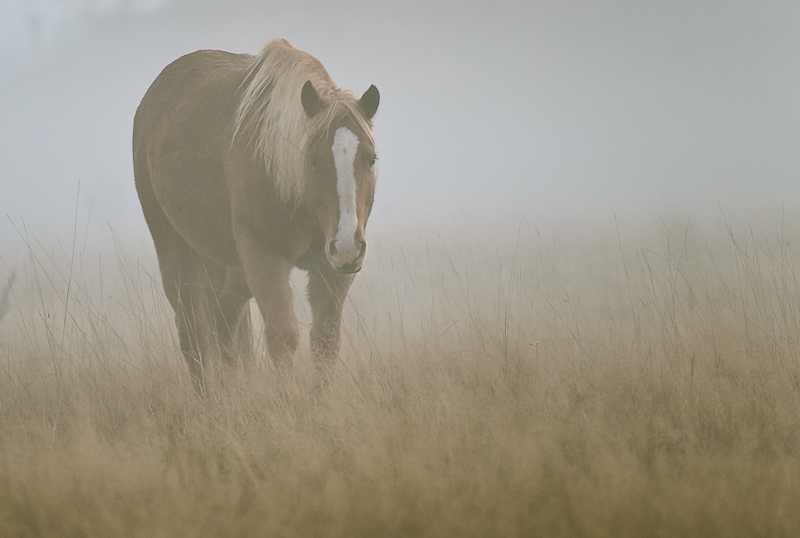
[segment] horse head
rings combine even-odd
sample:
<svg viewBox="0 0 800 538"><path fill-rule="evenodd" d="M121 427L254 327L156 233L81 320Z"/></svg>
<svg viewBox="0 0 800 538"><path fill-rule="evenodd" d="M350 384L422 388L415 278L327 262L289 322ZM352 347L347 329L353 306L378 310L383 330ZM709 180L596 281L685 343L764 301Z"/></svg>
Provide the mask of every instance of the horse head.
<svg viewBox="0 0 800 538"><path fill-rule="evenodd" d="M365 227L373 204L377 174L375 145L371 133L370 121L377 109L379 102L379 94L376 86L371 86L358 100L354 99L350 106L338 107L346 113L333 115L326 128L313 138L307 149L309 172L306 182L305 203L318 222L324 238L324 250L331 267L340 273L356 273L361 269L366 251ZM302 104L307 116L313 117L331 106L318 93L311 81L306 81L301 93Z"/></svg>

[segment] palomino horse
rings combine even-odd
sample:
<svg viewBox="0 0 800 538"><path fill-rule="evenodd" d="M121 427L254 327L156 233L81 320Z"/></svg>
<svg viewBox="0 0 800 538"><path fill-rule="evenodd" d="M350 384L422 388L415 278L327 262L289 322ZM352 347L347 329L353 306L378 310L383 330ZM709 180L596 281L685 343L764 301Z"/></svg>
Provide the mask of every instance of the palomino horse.
<svg viewBox="0 0 800 538"><path fill-rule="evenodd" d="M294 377L294 357L299 344L297 321L293 311L289 275L294 266L308 271L308 298L312 311L311 346L315 364L315 381L325 380L338 355L343 302L356 272L360 271L366 251L365 226L373 204L376 154L371 121L379 103L379 91L372 85L361 97L337 87L319 61L281 39L269 41L257 56L206 50L186 55L166 67L151 85L136 112L133 134L134 175L139 198L156 248L164 289L175 313L182 354L201 387L205 370L214 356L229 364L253 356L253 344L249 300L254 296L263 318L269 355L288 382Z"/></svg>

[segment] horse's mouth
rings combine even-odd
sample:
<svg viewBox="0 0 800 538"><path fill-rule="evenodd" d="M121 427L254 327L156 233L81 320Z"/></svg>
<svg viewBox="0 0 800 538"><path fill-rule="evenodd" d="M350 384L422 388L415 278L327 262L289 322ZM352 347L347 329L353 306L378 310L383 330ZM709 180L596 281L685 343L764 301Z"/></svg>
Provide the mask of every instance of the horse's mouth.
<svg viewBox="0 0 800 538"><path fill-rule="evenodd" d="M351 269L347 267L344 267L339 269L333 268L338 272L344 274L354 274L359 273L363 266L359 266L359 267L355 269Z"/></svg>
<svg viewBox="0 0 800 538"><path fill-rule="evenodd" d="M340 267L333 266L331 263L332 268L337 272L343 274L356 274L362 269L363 265L357 261L347 264L345 264Z"/></svg>

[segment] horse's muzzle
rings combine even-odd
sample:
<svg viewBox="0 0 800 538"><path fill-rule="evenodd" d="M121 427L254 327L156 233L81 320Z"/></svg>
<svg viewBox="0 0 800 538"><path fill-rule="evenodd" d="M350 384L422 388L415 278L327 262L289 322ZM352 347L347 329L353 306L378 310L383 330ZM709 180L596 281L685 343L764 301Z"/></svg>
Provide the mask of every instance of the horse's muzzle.
<svg viewBox="0 0 800 538"><path fill-rule="evenodd" d="M331 266L334 270L341 273L352 274L356 273L360 271L364 261L366 252L366 241L360 240L357 249L338 250L336 246L336 240L333 239L328 242L326 249L326 255Z"/></svg>

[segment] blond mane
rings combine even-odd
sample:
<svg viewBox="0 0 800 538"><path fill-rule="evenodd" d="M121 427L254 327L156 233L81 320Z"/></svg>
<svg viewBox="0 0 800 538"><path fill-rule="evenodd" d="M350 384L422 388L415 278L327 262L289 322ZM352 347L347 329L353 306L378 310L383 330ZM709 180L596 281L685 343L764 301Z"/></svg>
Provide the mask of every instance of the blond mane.
<svg viewBox="0 0 800 538"><path fill-rule="evenodd" d="M243 84L247 85L236 114L233 138L240 132L248 134L258 159L262 161L274 183L275 189L282 202L299 204L303 197L306 173L306 148L336 120L349 112L353 115L373 144L371 123L358 106L358 97L349 90L341 90L335 85L321 63L310 55L294 48L284 39L273 39L267 43L253 60ZM306 113L300 99L302 87L307 80L311 81L325 104L324 108L310 119Z"/></svg>

